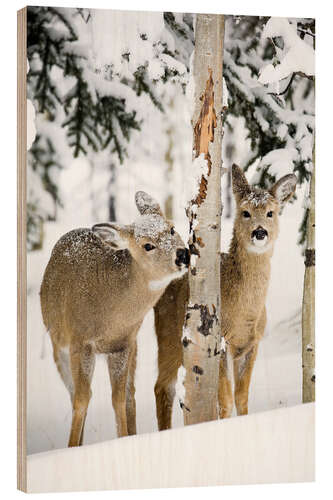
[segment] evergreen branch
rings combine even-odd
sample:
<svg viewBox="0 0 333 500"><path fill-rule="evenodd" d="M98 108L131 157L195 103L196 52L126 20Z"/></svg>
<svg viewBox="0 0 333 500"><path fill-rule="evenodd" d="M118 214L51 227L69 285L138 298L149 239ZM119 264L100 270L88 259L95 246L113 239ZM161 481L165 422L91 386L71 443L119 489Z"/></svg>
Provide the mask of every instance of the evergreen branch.
<svg viewBox="0 0 333 500"><path fill-rule="evenodd" d="M67 20L61 13L58 9L59 8L51 7L47 7L48 11L52 14L52 13L61 20L61 21L68 29L71 35L71 38L67 40L69 41L74 41L78 39L78 38L72 26Z"/></svg>
<svg viewBox="0 0 333 500"><path fill-rule="evenodd" d="M291 86L296 75L296 73L293 73L286 87L282 92L278 93L268 93L268 95L279 96L286 94L291 87Z"/></svg>
<svg viewBox="0 0 333 500"><path fill-rule="evenodd" d="M155 106L162 112L164 112L164 109L161 103L157 99L149 85L146 80L147 75L147 71L145 66L140 66L134 73L134 83L133 88L138 96L139 96L143 93L149 94L148 95Z"/></svg>
<svg viewBox="0 0 333 500"><path fill-rule="evenodd" d="M186 39L188 39L188 34L186 30L178 23L176 22L174 14L171 12L164 12L163 15L164 20L177 35Z"/></svg>

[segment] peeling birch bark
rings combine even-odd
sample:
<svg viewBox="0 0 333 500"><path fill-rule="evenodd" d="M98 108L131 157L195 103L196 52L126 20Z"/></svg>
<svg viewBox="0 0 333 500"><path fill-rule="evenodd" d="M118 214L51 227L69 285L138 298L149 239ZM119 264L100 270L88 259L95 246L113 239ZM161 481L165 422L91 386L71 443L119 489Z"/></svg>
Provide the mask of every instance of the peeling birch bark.
<svg viewBox="0 0 333 500"><path fill-rule="evenodd" d="M193 77L195 82L195 107L192 120L193 130L193 155L195 161L201 154L208 165L199 180L198 193L189 203L187 210L190 227L189 245L191 256L189 276L189 301L186 312L183 336L183 363L186 370L185 383L185 398L183 406L185 425L217 419L217 404L220 340L220 319L221 311L220 288L220 223L222 210L221 195L222 85L224 22L224 16L199 14L196 19Z"/></svg>
<svg viewBox="0 0 333 500"><path fill-rule="evenodd" d="M314 147L313 158L313 169L310 186L310 205L307 226L307 247L305 253L305 267L303 297L302 324L302 358L303 378L302 397L303 403L311 402L315 401L315 149Z"/></svg>

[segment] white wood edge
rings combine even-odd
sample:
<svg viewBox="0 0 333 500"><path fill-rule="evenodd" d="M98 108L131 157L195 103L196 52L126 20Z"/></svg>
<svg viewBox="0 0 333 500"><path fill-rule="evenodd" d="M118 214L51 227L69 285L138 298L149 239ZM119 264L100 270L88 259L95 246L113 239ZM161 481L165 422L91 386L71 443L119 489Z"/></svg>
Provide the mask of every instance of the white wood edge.
<svg viewBox="0 0 333 500"><path fill-rule="evenodd" d="M27 492L51 492L151 488L208 486L219 485L294 482L314 481L314 425L315 407L314 403L310 403L226 420L210 422L167 431L124 438L76 448L56 450L28 456L27 463Z"/></svg>

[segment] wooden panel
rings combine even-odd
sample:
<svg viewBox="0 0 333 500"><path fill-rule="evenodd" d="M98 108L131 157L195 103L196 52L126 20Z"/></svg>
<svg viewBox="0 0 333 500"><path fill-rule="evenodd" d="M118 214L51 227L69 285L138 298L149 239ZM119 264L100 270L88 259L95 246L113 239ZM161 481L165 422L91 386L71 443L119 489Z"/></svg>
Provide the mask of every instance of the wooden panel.
<svg viewBox="0 0 333 500"><path fill-rule="evenodd" d="M17 335L18 339L17 360L18 399L17 404L18 409L17 436L17 464L18 468L17 481L18 488L24 491L26 490L26 371L26 323L27 319L26 294L26 200L26 170L27 148L27 107L26 84L27 62L27 8L18 11L17 24L17 144L18 203L17 208L18 241L17 252L18 263L17 276L18 282L17 303L17 320L18 324Z"/></svg>
<svg viewBox="0 0 333 500"><path fill-rule="evenodd" d="M286 482L314 481L314 403L310 403L231 419L206 423L168 431L124 438L92 445L37 454L28 457L28 492L67 491L175 487Z"/></svg>

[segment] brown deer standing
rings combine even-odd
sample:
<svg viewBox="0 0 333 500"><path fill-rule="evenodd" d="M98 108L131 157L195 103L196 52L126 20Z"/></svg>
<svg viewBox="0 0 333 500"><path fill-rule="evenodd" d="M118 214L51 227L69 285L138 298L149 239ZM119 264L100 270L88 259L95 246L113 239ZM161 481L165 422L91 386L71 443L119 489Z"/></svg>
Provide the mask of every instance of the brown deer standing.
<svg viewBox="0 0 333 500"><path fill-rule="evenodd" d="M250 382L259 342L263 335L266 323L266 310L265 305L270 276L270 260L273 253L274 243L278 235L278 219L280 208L295 193L296 177L292 174L284 176L268 191L250 187L241 169L235 164L232 168L233 191L236 201L236 215L229 253L221 255L221 288L222 310L221 334L225 342L225 349L221 351L218 400L220 418L228 417L232 414L233 400L231 379L228 367L228 355L233 361L234 383L234 398L238 415L248 414L248 395ZM184 321L185 305L188 295L188 277L184 276L170 284L154 308L155 316L155 325L158 342L158 360L159 372L155 390L158 424L160 430L171 428L171 419L177 371L182 362L182 350L192 340L182 337L182 330Z"/></svg>
<svg viewBox="0 0 333 500"><path fill-rule="evenodd" d="M91 394L90 386L93 373L96 353L106 354L112 390L112 403L115 411L118 437L136 433L136 414L134 377L136 366L136 337L145 315L156 303L170 282L185 271L189 260L189 255L180 237L171 224L165 219L157 202L144 192L136 192L136 205L141 215L133 224L124 226L108 223L95 225L92 229L76 229L66 234L56 243L45 271L41 287L40 295L43 320L52 340L54 359L61 377L70 394L73 409L69 446L82 445L85 419Z"/></svg>

